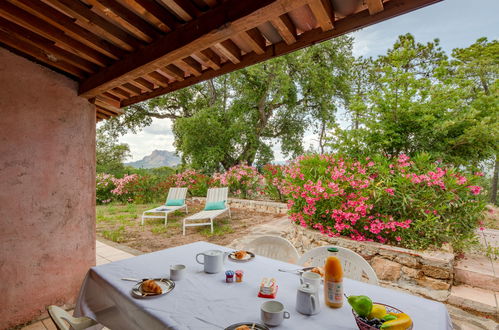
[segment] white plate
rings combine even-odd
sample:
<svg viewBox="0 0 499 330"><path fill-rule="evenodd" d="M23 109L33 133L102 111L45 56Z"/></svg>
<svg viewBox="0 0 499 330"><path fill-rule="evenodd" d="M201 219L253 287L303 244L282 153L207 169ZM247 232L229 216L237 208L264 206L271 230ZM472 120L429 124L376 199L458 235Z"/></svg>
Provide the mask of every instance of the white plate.
<svg viewBox="0 0 499 330"><path fill-rule="evenodd" d="M159 294L149 293L143 292L141 288L142 284L145 280L139 282L133 287L131 292L133 297L140 298L149 298L163 295L168 293L174 289L175 285L175 283L169 279L163 278L155 278L157 279L153 279L161 288L163 293Z"/></svg>
<svg viewBox="0 0 499 330"><path fill-rule="evenodd" d="M230 253L228 257L233 261L240 262L246 262L251 260L255 258L255 254L249 251L245 251L246 253L245 257L241 259L236 258L235 255L235 253L238 251L234 251ZM237 250L240 251L242 250Z"/></svg>

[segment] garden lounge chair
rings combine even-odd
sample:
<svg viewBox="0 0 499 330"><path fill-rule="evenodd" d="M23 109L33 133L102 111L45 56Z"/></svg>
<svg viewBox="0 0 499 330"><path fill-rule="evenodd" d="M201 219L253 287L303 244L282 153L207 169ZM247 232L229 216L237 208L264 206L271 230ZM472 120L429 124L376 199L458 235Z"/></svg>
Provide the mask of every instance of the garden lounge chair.
<svg viewBox="0 0 499 330"><path fill-rule="evenodd" d="M167 224L167 218L169 213L176 211L180 209L185 208L186 215L188 213L188 209L185 201L187 193L187 188L170 188L168 194L165 205L160 206L150 210L144 211L142 216L141 225L145 224L144 223L144 219L153 218L165 218L165 227ZM156 215L161 213L165 215ZM155 215L147 215L149 214L157 214Z"/></svg>
<svg viewBox="0 0 499 330"><path fill-rule="evenodd" d="M365 282L372 284L379 285L377 276L375 272L368 262L363 257L351 250L346 248L335 246L321 246L308 251L299 259L298 264L307 267L323 267L325 259L332 254L328 250L328 248L334 247L338 249L338 256L340 259L342 264L344 275L347 278Z"/></svg>
<svg viewBox="0 0 499 330"><path fill-rule="evenodd" d="M281 237L268 235L266 236L261 236L253 240L245 245L243 249L253 252L258 255L264 256L269 258L286 262L296 264L300 256L295 247L287 240Z"/></svg>
<svg viewBox="0 0 499 330"><path fill-rule="evenodd" d="M211 225L211 233L213 233L213 219L222 214L228 212L230 219L231 217L230 209L227 204L228 196L228 188L227 187L223 188L212 188L208 189L205 207L203 211L199 212L188 217L183 220L183 235L185 235L185 227L196 226ZM196 221L209 218L209 222L203 222L201 223Z"/></svg>

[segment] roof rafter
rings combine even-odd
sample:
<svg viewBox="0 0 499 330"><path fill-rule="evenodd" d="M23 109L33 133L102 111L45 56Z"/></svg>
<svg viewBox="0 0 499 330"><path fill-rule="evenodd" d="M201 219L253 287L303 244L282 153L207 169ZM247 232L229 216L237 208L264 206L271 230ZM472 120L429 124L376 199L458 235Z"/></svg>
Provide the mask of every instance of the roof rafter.
<svg viewBox="0 0 499 330"><path fill-rule="evenodd" d="M206 48L227 40L231 36L251 29L279 15L307 4L312 0L254 0L249 2L237 0L228 0L204 14L180 27L176 30L161 37L151 44L140 49L118 62L102 70L98 73L81 82L79 91L80 95L88 98L93 97L103 92L155 69L159 69L163 66L173 62L178 59L188 57L202 45ZM228 20L232 24L227 24Z"/></svg>

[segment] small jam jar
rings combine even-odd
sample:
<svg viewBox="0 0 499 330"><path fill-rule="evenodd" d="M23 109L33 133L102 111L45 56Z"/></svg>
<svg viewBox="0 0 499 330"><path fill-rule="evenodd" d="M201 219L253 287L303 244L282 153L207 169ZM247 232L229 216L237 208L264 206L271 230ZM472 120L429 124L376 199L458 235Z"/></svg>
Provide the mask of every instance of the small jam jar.
<svg viewBox="0 0 499 330"><path fill-rule="evenodd" d="M242 282L243 279L243 275L245 273L241 270L236 270L235 272L236 282Z"/></svg>
<svg viewBox="0 0 499 330"><path fill-rule="evenodd" d="M233 283L234 281L234 271L230 270L228 270L225 272L226 278L226 283Z"/></svg>

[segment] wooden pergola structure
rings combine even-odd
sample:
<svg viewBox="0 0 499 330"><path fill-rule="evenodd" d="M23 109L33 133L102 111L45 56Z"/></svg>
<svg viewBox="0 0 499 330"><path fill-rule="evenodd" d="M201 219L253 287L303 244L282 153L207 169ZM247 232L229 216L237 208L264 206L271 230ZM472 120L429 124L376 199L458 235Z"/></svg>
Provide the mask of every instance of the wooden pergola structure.
<svg viewBox="0 0 499 330"><path fill-rule="evenodd" d="M0 5L0 42L4 47L62 73L79 82L79 94L95 104L97 121L121 114L121 108L160 95L308 46L431 4L441 0L1 0Z"/></svg>

